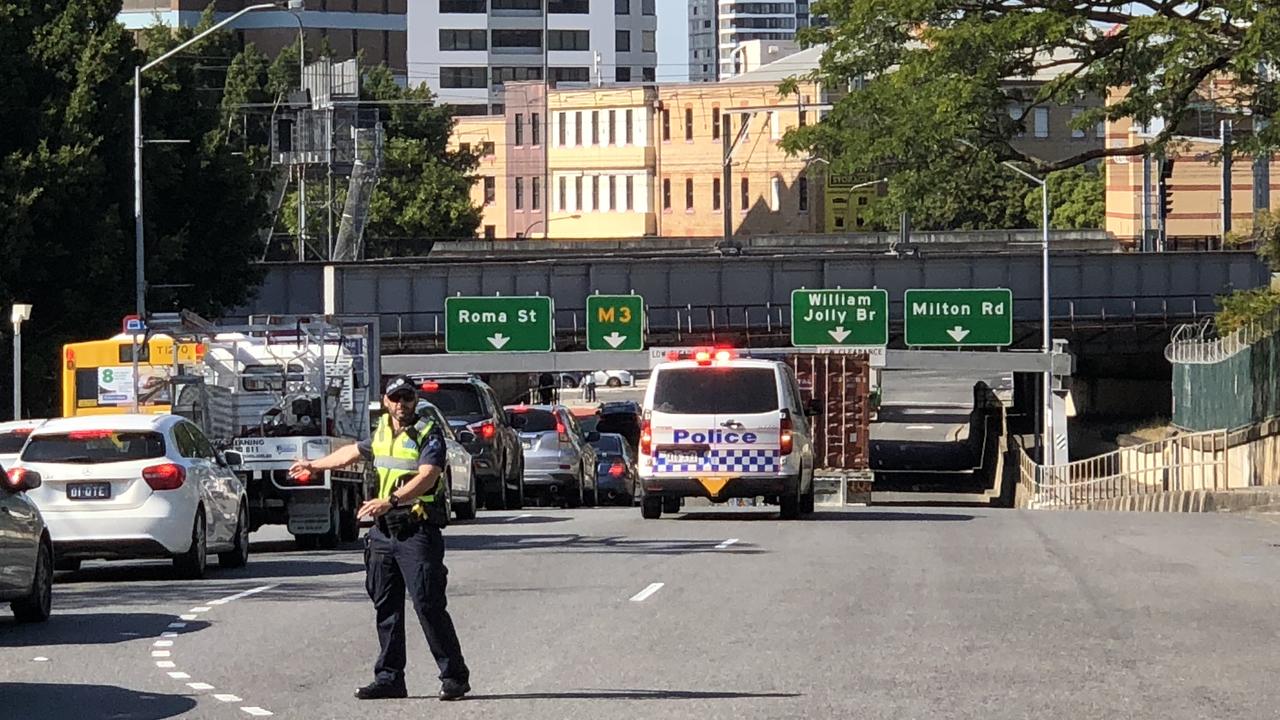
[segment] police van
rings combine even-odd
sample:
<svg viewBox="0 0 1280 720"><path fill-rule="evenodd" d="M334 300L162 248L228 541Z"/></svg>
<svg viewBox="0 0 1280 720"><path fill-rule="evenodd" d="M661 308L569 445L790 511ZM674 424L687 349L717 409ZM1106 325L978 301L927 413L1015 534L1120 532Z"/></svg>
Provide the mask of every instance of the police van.
<svg viewBox="0 0 1280 720"><path fill-rule="evenodd" d="M643 489L642 514L645 519L656 519L663 513L679 512L683 497L706 497L717 503L733 498L765 497L766 502L779 505L782 518L792 519L814 511L813 471L814 459L809 421L793 369L781 361L737 357L732 350L710 349L675 355L654 367L645 395L639 450L639 472Z"/></svg>

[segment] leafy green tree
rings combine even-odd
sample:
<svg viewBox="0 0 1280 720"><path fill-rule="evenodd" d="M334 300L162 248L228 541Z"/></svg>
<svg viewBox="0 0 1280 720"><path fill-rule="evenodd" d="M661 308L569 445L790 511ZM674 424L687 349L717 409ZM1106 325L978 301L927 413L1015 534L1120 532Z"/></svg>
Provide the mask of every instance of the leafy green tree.
<svg viewBox="0 0 1280 720"><path fill-rule="evenodd" d="M1040 177L1108 156L1162 153L1182 126L1200 106L1206 80L1228 77L1234 82L1214 88L1214 104L1249 108L1255 117L1269 118L1276 108L1276 77L1260 75L1259 68L1272 64L1280 36L1280 18L1272 4L1235 0L1197 4L1104 1L1065 3L1054 0L818 0L811 9L829 20L827 26L806 30L802 40L826 45L816 77L828 88L851 88L821 123L790 131L783 145L795 154L814 154L832 161L832 172L873 177L888 175L913 202L926 202L927 195L948 190L946 179L964 175L972 164L1013 161ZM1159 130L1151 139L1126 147L1089 147L1065 157L1039 157L1032 143L1017 143L1036 107L1048 104L1077 105L1084 99L1100 100L1123 88L1109 106L1098 103L1070 121L1073 128L1087 130L1103 119L1129 117ZM1251 153L1280 146L1280 127L1272 123L1238 131L1237 151ZM1055 75L1046 83L1029 83L1026 78ZM1081 217L1074 209L1063 217ZM1022 108L1010 118L1009 107Z"/></svg>
<svg viewBox="0 0 1280 720"><path fill-rule="evenodd" d="M1054 229L1099 229L1105 226L1105 182L1102 168L1082 165L1048 175L1050 203L1050 227ZM1041 190L1037 186L1025 194L1025 206L1027 214L1035 227L1040 227L1042 218L1042 201Z"/></svg>

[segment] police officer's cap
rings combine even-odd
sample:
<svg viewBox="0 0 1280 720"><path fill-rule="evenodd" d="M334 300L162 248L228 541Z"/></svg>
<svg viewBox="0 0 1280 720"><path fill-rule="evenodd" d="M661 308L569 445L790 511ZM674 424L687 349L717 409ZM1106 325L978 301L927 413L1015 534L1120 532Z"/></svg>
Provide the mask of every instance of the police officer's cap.
<svg viewBox="0 0 1280 720"><path fill-rule="evenodd" d="M391 397L397 393L404 390L412 391L416 393L417 387L409 377L401 375L390 379L385 387L384 394L387 397Z"/></svg>

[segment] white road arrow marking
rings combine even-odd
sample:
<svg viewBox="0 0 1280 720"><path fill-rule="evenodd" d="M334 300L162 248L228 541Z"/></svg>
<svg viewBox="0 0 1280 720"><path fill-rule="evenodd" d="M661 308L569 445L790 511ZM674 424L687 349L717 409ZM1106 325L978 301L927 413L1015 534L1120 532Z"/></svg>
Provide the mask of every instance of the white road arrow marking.
<svg viewBox="0 0 1280 720"><path fill-rule="evenodd" d="M844 329L842 325L837 327L833 330L829 330L828 334L832 336L837 343L843 343L850 335L852 331Z"/></svg>
<svg viewBox="0 0 1280 720"><path fill-rule="evenodd" d="M499 332L493 336L487 337L486 340L496 349L502 349L508 342L511 339Z"/></svg>
<svg viewBox="0 0 1280 720"><path fill-rule="evenodd" d="M946 331L947 333L955 342L961 342L971 332L958 325L953 328Z"/></svg>
<svg viewBox="0 0 1280 720"><path fill-rule="evenodd" d="M628 338L624 335L620 335L617 331L614 331L609 335L602 337L611 347L616 349L620 345Z"/></svg>

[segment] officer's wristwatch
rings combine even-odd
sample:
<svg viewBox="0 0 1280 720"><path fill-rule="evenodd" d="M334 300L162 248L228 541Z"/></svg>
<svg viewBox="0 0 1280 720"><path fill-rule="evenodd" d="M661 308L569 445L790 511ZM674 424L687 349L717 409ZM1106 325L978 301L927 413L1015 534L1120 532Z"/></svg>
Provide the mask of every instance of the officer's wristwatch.
<svg viewBox="0 0 1280 720"><path fill-rule="evenodd" d="M397 496L393 492L389 494L389 501L392 508L397 508L399 505L399 500Z"/></svg>

